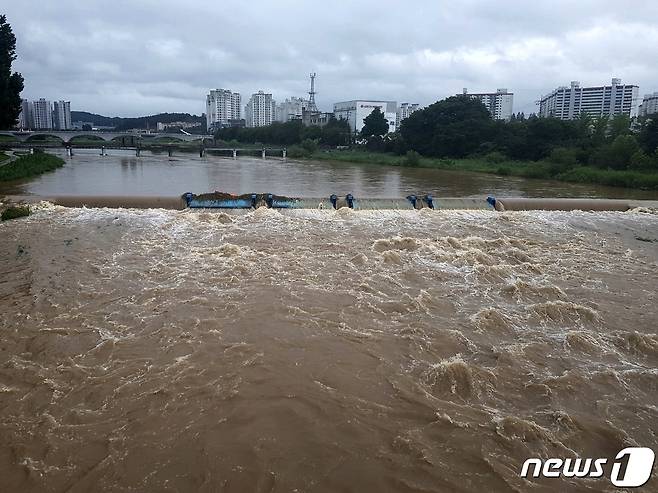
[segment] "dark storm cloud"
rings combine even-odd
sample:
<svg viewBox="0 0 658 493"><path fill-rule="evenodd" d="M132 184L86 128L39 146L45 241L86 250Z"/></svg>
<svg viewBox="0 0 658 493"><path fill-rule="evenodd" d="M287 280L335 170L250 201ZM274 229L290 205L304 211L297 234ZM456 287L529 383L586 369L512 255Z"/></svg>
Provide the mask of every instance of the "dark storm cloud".
<svg viewBox="0 0 658 493"><path fill-rule="evenodd" d="M259 89L272 92L277 100L306 94L309 71L316 71L319 107L330 110L333 102L353 98L389 99L427 104L467 88L474 92L506 87L515 93L515 111L534 112L534 101L557 86L579 79L583 84L603 84L615 77L640 85L640 93L658 91L658 4L653 1L510 2L460 1L335 1L331 2L269 1L132 1L97 2L31 1L14 2L4 9L17 37L18 59L14 67L26 77L25 98L71 99L72 107L110 115L132 116L165 111L203 112L207 89L222 87L240 91L245 99Z"/></svg>

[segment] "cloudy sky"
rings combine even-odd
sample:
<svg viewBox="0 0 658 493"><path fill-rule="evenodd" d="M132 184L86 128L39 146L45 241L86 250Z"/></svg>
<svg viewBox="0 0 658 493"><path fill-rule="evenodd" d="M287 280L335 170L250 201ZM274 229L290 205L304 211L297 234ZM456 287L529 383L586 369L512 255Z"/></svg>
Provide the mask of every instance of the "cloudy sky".
<svg viewBox="0 0 658 493"><path fill-rule="evenodd" d="M115 1L26 0L5 2L3 10L17 37L18 58L13 67L25 76L24 98L70 99L72 108L113 116L135 116L164 112L187 112L199 114L205 111L205 95L210 88L227 88L241 92L244 99L257 90L272 92L276 100L307 93L309 71L317 72L317 101L320 109L330 110L335 101L363 98L430 103L468 88L470 92L492 91L502 86L515 93L514 111L535 112L535 100L552 89L578 79L584 85L600 85L615 77L640 86L640 94L658 91L658 0L541 1L427 0L332 0L328 1L262 0L165 0Z"/></svg>

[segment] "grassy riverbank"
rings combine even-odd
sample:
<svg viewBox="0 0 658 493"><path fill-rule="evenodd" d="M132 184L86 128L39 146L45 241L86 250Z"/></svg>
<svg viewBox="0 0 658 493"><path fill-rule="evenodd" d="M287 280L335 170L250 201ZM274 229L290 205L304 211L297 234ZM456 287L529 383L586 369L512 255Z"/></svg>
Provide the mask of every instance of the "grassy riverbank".
<svg viewBox="0 0 658 493"><path fill-rule="evenodd" d="M54 170L64 165L64 160L56 156L49 154L37 152L37 153L23 156L12 162L0 167L0 181L8 181L21 179L39 175L46 172Z"/></svg>
<svg viewBox="0 0 658 493"><path fill-rule="evenodd" d="M619 187L649 190L658 190L658 173L629 170L616 170L604 169L587 166L581 166L568 168L548 161L520 161L504 160L497 162L492 162L482 158L449 159L429 158L421 157L416 154L409 154L405 156L399 156L392 154L352 150L339 151L335 150L314 152L307 157L316 160L327 160L356 163L429 168L476 172L495 174L503 176L517 176L526 178L549 179L577 183L587 183Z"/></svg>

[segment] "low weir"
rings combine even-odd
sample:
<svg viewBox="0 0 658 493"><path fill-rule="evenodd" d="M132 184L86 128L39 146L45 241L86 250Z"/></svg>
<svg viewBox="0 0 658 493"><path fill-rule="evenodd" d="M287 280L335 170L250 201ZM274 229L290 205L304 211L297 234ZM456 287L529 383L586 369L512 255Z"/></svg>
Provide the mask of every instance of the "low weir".
<svg viewBox="0 0 658 493"><path fill-rule="evenodd" d="M181 196L92 196L70 195L48 196L7 196L10 202L32 202L47 201L57 205L69 207L112 208L134 208L143 209L156 208L180 210L187 209L255 209L261 207L277 209L339 209L345 207L356 210L414 210L423 209L446 210L485 210L506 211L541 210L570 211L574 210L595 211L625 211L643 205L641 201L602 199L489 197L476 198L468 197L454 197L438 198L431 195L409 195L404 198L363 198L348 194L344 196L333 194L327 197L289 197L266 193L255 193L236 195L217 191L210 193L200 194L186 193Z"/></svg>

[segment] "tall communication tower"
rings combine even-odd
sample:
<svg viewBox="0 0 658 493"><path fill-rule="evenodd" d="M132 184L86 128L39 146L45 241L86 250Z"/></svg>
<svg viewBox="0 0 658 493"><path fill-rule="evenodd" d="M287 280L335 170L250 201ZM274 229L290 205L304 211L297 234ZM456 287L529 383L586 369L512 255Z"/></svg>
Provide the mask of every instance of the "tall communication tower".
<svg viewBox="0 0 658 493"><path fill-rule="evenodd" d="M314 80L316 76L316 73L311 73L310 76L310 81L309 102L309 106L308 110L311 112L318 112L315 100Z"/></svg>

